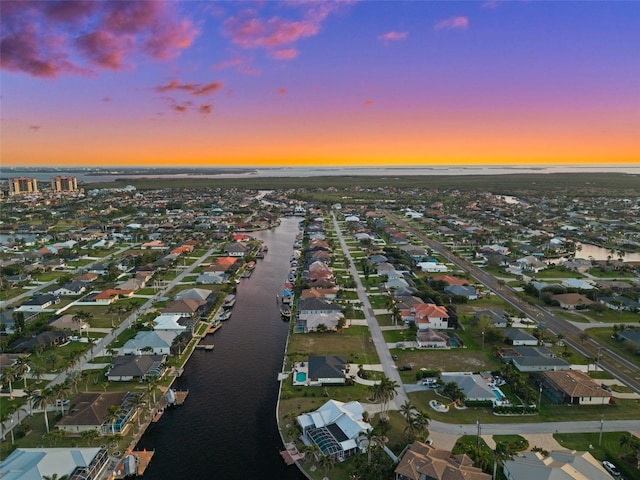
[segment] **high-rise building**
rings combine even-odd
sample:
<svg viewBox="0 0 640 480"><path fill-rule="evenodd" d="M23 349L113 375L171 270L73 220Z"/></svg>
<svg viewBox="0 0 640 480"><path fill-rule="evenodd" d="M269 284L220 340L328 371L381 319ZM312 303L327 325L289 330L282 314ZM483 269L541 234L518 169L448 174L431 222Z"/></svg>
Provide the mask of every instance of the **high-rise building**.
<svg viewBox="0 0 640 480"><path fill-rule="evenodd" d="M9 178L9 195L18 195L23 194L38 193L38 189L37 178L18 177L13 178Z"/></svg>
<svg viewBox="0 0 640 480"><path fill-rule="evenodd" d="M51 179L51 187L53 192L55 193L74 192L78 190L76 177L59 176Z"/></svg>

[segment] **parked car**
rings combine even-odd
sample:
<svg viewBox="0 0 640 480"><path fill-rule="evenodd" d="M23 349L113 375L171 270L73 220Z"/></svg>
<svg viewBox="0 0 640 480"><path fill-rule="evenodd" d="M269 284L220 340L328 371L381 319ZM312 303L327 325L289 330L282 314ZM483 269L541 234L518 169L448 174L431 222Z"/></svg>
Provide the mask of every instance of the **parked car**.
<svg viewBox="0 0 640 480"><path fill-rule="evenodd" d="M400 372L401 371L407 371L412 370L412 367L409 365L403 365L399 367Z"/></svg>
<svg viewBox="0 0 640 480"><path fill-rule="evenodd" d="M602 385L601 383L601 388L605 390L610 392L611 391L611 387L608 385L603 383Z"/></svg>
<svg viewBox="0 0 640 480"><path fill-rule="evenodd" d="M399 360L398 359L398 356L396 355L392 355L392 359L395 361Z"/></svg>
<svg viewBox="0 0 640 480"><path fill-rule="evenodd" d="M612 475L617 477L621 475L620 471L619 471L615 465L610 462L606 460L602 462L603 467Z"/></svg>

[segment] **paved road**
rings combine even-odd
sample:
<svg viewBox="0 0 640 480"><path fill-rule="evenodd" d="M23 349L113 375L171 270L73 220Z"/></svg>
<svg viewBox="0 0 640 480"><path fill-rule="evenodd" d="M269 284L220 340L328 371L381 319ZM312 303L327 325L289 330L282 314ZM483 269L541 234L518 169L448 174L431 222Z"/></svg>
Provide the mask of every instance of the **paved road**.
<svg viewBox="0 0 640 480"><path fill-rule="evenodd" d="M527 303L513 288L502 284L493 276L482 270L470 262L460 258L439 242L430 238L421 232L415 229L404 220L390 212L385 212L390 219L407 230L411 232L433 250L486 286L505 301L539 323L545 325L548 331L556 335L560 334L564 335L564 342L583 355L588 358L598 359L598 366L640 394L640 369L622 356L593 339L586 341L580 340L582 330L571 322L557 317L546 308Z"/></svg>
<svg viewBox="0 0 640 480"><path fill-rule="evenodd" d="M403 385L399 372L396 367L370 303L365 289L360 279L355 262L354 262L336 219L333 214L333 224L342 249L349 261L350 266L349 271L356 283L358 298L363 306L363 310L371 336L382 366L384 374L391 380L396 382L400 387L396 391L396 395L390 404L390 408L398 410L403 403L409 399Z"/></svg>

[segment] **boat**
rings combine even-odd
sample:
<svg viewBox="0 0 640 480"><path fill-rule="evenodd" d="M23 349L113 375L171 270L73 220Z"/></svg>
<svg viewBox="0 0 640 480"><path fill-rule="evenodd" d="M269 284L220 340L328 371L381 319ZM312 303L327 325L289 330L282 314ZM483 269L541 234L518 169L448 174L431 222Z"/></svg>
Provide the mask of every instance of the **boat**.
<svg viewBox="0 0 640 480"><path fill-rule="evenodd" d="M175 390L171 389L170 389L166 391L165 397L167 406L171 406L176 404L176 400L177 398Z"/></svg>
<svg viewBox="0 0 640 480"><path fill-rule="evenodd" d="M224 310L218 315L216 316L217 320L224 321L230 319L231 315L231 310Z"/></svg>
<svg viewBox="0 0 640 480"><path fill-rule="evenodd" d="M232 308L235 304L236 300L236 296L232 294L228 294L224 299L223 302L222 307L226 309Z"/></svg>
<svg viewBox="0 0 640 480"><path fill-rule="evenodd" d="M281 304L280 309L280 313L283 318L283 319L287 320L291 318L291 310L289 306L284 304Z"/></svg>
<svg viewBox="0 0 640 480"><path fill-rule="evenodd" d="M123 468L125 477L128 476L138 476L138 468L139 462L137 457L132 454L128 454L123 461Z"/></svg>
<svg viewBox="0 0 640 480"><path fill-rule="evenodd" d="M250 278L254 270L248 269L241 274L241 278Z"/></svg>
<svg viewBox="0 0 640 480"><path fill-rule="evenodd" d="M253 261L249 261L251 262L248 262L246 267L248 270L252 270L255 269L256 265L257 264Z"/></svg>

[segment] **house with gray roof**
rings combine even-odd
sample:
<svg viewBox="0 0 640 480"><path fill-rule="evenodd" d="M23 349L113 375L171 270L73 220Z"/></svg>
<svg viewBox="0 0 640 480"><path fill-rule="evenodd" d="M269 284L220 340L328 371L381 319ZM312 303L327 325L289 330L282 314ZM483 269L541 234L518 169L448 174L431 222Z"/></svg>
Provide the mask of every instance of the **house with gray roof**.
<svg viewBox="0 0 640 480"><path fill-rule="evenodd" d="M452 382L456 383L465 395L466 400L473 401L488 401L495 402L497 399L496 395L481 375L468 373L460 374L450 374L442 373L441 378L444 384Z"/></svg>
<svg viewBox="0 0 640 480"><path fill-rule="evenodd" d="M125 355L115 357L112 361L106 376L109 381L120 381L143 380L152 377L161 377L164 370L165 355Z"/></svg>
<svg viewBox="0 0 640 480"><path fill-rule="evenodd" d="M606 472L600 463L588 452L564 451L552 451L544 455L540 452L525 451L518 454L511 459L504 462L503 469L505 477L509 480L581 480L585 479L594 480L612 480L611 476Z"/></svg>
<svg viewBox="0 0 640 480"><path fill-rule="evenodd" d="M125 343L120 349L120 355L167 355L171 353L170 350L172 343L178 333L174 331L139 331L136 336Z"/></svg>
<svg viewBox="0 0 640 480"><path fill-rule="evenodd" d="M564 360L555 356L551 351L544 347L538 346L517 346L501 350L498 354L504 363L511 363L521 372L533 372L559 370L566 370L570 369L570 364Z"/></svg>
<svg viewBox="0 0 640 480"><path fill-rule="evenodd" d="M510 344L516 346L537 346L539 342L537 338L531 334L523 330L515 328L508 328L503 331L505 337Z"/></svg>
<svg viewBox="0 0 640 480"><path fill-rule="evenodd" d="M506 328L509 323L509 316L503 311L483 310L475 313L474 316L474 320L478 321L484 317L488 318L491 322L492 326L498 328Z"/></svg>
<svg viewBox="0 0 640 480"><path fill-rule="evenodd" d="M464 297L470 300L475 300L479 297L477 291L473 286L455 285L449 285L444 288L444 292L448 294Z"/></svg>
<svg viewBox="0 0 640 480"><path fill-rule="evenodd" d="M312 385L341 384L345 384L346 360L344 356L322 356L314 355L308 357L308 378Z"/></svg>

